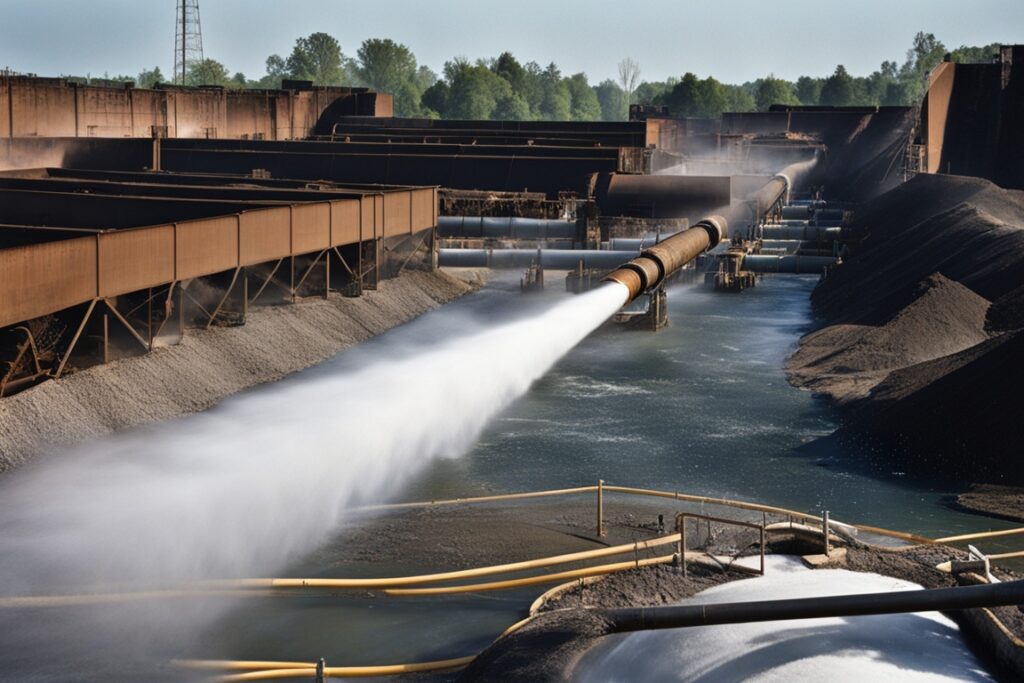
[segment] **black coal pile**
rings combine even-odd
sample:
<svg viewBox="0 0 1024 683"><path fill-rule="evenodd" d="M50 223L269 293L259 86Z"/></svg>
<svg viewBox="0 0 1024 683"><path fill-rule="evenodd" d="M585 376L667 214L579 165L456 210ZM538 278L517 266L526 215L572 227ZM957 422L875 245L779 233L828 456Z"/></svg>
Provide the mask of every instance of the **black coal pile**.
<svg viewBox="0 0 1024 683"><path fill-rule="evenodd" d="M916 473L954 477L962 481L1024 485L1024 471L1020 459L1024 433L1024 199L1024 192L1004 190L983 179L921 174L909 182L863 205L843 233L853 248L850 257L818 286L811 299L822 326L802 340L788 367L792 383L818 392L843 405L843 425L838 438L872 446L890 462Z"/></svg>

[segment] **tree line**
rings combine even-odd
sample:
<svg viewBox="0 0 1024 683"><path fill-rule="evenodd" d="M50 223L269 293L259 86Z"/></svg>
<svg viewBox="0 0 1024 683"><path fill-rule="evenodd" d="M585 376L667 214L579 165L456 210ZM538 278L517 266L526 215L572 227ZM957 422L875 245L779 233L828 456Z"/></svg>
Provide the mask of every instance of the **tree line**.
<svg viewBox="0 0 1024 683"><path fill-rule="evenodd" d="M564 74L554 62L544 66L533 61L522 63L510 51L487 59L452 58L438 74L419 62L407 46L388 39L365 39L352 57L345 54L336 38L321 32L298 39L287 57L275 54L265 60L266 73L254 81L210 58L189 66L184 84L276 89L286 79L311 81L317 85L361 86L393 94L395 115L467 119L539 120L625 120L631 103L667 106L673 116L716 118L726 111L765 111L772 104L851 106L856 105L910 105L919 103L926 89L928 73L944 59L965 63L990 62L998 50L998 44L949 50L931 33L918 32L902 63L886 60L868 76L854 76L840 63L828 77L801 76L793 82L770 75L741 84L722 83L712 76L701 77L690 72L661 81L641 81L639 64L628 58L619 63L617 76L592 85L585 73ZM133 80L138 87L148 88L167 79L158 67L143 71L135 78L118 77L106 80Z"/></svg>

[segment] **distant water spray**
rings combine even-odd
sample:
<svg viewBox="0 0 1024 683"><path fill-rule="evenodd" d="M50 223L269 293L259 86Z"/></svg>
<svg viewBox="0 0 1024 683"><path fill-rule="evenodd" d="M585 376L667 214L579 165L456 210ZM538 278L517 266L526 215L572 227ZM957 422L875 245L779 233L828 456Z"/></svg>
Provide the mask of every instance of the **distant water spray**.
<svg viewBox="0 0 1024 683"><path fill-rule="evenodd" d="M213 410L142 432L125 434L49 458L43 464L9 476L0 499L0 594L13 595L148 582L261 575L274 572L324 542L351 505L386 499L433 460L466 453L490 419L529 389L554 363L624 304L627 293L623 286L613 283L561 302L533 318L502 324L403 354L393 353L357 370L328 372L234 398Z"/></svg>

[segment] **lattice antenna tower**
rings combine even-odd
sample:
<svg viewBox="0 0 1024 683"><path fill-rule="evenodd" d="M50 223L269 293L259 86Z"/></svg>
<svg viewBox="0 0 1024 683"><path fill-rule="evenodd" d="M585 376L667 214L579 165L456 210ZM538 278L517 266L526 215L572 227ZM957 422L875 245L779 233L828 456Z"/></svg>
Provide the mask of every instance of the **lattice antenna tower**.
<svg viewBox="0 0 1024 683"><path fill-rule="evenodd" d="M198 0L177 0L176 17L175 59L174 82L184 86L189 68L203 60L203 53L199 7Z"/></svg>

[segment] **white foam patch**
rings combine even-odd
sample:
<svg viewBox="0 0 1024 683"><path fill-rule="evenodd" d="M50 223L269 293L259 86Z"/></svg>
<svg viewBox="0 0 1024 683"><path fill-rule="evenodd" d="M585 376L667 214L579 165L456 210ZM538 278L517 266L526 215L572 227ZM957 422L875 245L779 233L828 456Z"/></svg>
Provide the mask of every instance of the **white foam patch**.
<svg viewBox="0 0 1024 683"><path fill-rule="evenodd" d="M769 682L810 681L891 682L920 681L992 681L963 641L957 625L936 611L910 614L796 620L650 631L611 637L586 655L576 670L576 681L758 681ZM724 584L708 590L679 604L721 603L909 590L921 587L916 584L874 574L835 570L808 570L794 557L768 556L766 576Z"/></svg>

